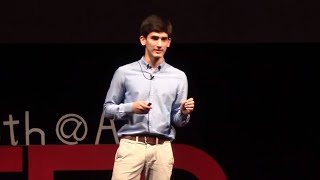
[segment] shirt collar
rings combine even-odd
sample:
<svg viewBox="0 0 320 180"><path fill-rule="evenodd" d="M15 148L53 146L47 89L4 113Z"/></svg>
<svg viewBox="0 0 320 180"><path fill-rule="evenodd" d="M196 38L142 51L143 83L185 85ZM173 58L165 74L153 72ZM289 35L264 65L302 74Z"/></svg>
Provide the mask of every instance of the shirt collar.
<svg viewBox="0 0 320 180"><path fill-rule="evenodd" d="M147 63L143 55L142 58L139 60L142 65L144 69L150 69L151 67L151 65ZM165 58L163 61L163 63L161 63L158 67L159 72L162 68L163 70L163 68L165 64Z"/></svg>

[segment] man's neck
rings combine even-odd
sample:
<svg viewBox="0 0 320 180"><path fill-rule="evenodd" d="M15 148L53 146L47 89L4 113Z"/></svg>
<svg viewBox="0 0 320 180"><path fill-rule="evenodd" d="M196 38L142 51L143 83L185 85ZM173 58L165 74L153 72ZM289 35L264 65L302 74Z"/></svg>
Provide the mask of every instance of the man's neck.
<svg viewBox="0 0 320 180"><path fill-rule="evenodd" d="M146 61L149 65L150 63L150 66L154 69L158 67L163 61L163 58L157 58L159 59L155 58L145 58Z"/></svg>

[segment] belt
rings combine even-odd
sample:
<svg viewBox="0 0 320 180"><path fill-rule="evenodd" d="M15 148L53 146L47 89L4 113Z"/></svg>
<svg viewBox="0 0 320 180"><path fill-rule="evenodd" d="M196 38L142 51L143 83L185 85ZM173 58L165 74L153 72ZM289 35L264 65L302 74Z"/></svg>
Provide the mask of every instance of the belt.
<svg viewBox="0 0 320 180"><path fill-rule="evenodd" d="M125 135L121 136L121 139L127 139L135 141L141 142L152 145L161 144L162 144L166 141L171 141L168 139L164 139L164 138L148 136L138 135Z"/></svg>

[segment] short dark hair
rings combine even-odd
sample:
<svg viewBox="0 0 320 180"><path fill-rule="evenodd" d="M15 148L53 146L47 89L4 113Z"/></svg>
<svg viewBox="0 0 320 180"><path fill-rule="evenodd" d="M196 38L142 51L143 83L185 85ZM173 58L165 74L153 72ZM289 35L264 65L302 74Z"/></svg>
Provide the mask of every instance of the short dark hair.
<svg viewBox="0 0 320 180"><path fill-rule="evenodd" d="M149 33L154 32L163 32L167 33L169 38L171 38L172 34L172 25L170 21L169 20L159 16L159 15L152 14L145 19L143 21L140 27L140 35L146 37L147 37Z"/></svg>

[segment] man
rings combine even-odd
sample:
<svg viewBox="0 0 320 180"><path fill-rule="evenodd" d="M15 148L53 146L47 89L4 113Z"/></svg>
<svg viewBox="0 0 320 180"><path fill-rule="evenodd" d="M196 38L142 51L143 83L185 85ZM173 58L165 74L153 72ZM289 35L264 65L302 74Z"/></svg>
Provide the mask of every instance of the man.
<svg viewBox="0 0 320 180"><path fill-rule="evenodd" d="M117 121L121 121L123 124L117 133L120 138L119 146L116 153L112 177L113 180L120 180L139 179L143 171L145 179L158 179L169 180L171 176L174 160L171 144L171 141L175 139L175 133L173 126L181 127L186 125L190 119L190 113L193 112L195 103L192 97L187 100L188 90L188 83L187 78L184 72L170 65L165 61L164 56L168 47L170 47L172 32L172 26L170 22L156 15L151 15L142 22L140 29L140 42L145 48L145 53L140 60L125 65L118 68L115 72L105 99L104 107L105 111L105 117Z"/></svg>

